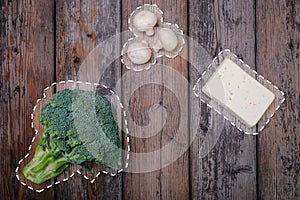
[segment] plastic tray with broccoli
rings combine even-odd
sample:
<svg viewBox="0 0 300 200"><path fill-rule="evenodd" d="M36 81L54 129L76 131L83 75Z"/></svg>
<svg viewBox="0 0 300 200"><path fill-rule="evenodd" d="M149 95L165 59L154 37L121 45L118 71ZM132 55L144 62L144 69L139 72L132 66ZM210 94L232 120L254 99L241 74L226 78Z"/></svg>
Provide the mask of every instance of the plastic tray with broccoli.
<svg viewBox="0 0 300 200"><path fill-rule="evenodd" d="M40 184L60 174L72 164L77 164L87 168L89 163L93 163L102 164L110 168L116 166L121 157L121 140L119 136L119 131L118 126L114 118L112 104L103 96L94 92L79 90L72 90L66 89L56 93L52 96L51 101L43 106L40 115L40 122L44 127L44 131L35 152L34 156L30 162L26 164L22 171L25 178L36 184Z"/></svg>

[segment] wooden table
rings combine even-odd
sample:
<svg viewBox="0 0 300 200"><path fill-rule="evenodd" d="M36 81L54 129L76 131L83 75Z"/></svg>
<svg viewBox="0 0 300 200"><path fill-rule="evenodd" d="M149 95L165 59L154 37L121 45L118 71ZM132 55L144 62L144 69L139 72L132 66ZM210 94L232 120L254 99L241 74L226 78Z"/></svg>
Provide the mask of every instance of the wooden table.
<svg viewBox="0 0 300 200"><path fill-rule="evenodd" d="M128 0L118 1L91 0L87 1L71 0L1 0L0 5L0 102L0 156L0 172L1 176L0 189L1 199L300 199L300 57L300 2L296 0L188 0L160 0L149 2L141 0L133 1ZM37 98L41 97L44 88L56 81L76 78L81 63L94 47L111 36L128 29L127 19L130 13L138 6L146 3L156 3L163 10L166 21L178 24L184 32L204 47L212 58L222 49L229 48L247 63L286 93L286 101L267 127L258 137L245 135L220 118L205 105L200 102L192 105L188 103L179 106L181 110L189 110L199 115L198 121L188 120L183 128L185 135L196 134L196 138L188 150L175 162L168 166L152 172L139 174L135 173L123 173L114 178L102 174L93 185L81 177L76 175L72 180L48 189L40 194L30 190L20 184L15 177L15 168L18 162L26 153L34 133L30 125L30 115ZM129 110L132 118L141 125L147 125L149 118L143 110L147 110L154 104L159 104L165 107L168 115L168 122L158 134L148 139L131 138L132 151L145 152L161 148L173 139L179 118L177 99L162 86L148 85L141 88L132 96ZM174 68L193 85L201 74L182 58L170 59L164 57L158 61ZM114 88L116 83L127 71L118 58L98 81ZM222 133L217 143L206 157L199 159L199 150L206 134L221 127ZM187 85L180 85L181 98L194 98ZM131 88L130 84L122 84L123 92ZM114 52L120 51L122 43ZM192 55L190 49L184 53Z"/></svg>

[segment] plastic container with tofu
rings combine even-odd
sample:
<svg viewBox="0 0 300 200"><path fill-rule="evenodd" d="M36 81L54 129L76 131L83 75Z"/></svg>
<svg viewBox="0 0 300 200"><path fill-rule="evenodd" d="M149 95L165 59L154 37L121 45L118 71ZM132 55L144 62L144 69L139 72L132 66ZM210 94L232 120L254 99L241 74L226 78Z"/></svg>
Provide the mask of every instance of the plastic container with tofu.
<svg viewBox="0 0 300 200"><path fill-rule="evenodd" d="M247 134L257 134L264 129L266 125L270 122L270 118L274 116L275 112L284 101L284 93L269 81L252 69L235 55L228 50L224 50L217 55L217 56L198 80L194 88L194 94L198 97L210 107L220 114L234 126L239 130L244 132Z"/></svg>

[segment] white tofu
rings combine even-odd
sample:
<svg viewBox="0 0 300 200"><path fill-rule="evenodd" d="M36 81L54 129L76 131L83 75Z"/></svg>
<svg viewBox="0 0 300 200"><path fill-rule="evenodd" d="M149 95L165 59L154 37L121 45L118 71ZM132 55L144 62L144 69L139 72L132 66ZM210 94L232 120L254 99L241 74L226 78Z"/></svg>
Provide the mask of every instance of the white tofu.
<svg viewBox="0 0 300 200"><path fill-rule="evenodd" d="M238 118L250 128L256 125L267 109L274 100L275 95L269 90L248 74L230 59L226 58L220 65L214 73L210 78L203 88L202 91L211 98L216 101L225 108Z"/></svg>

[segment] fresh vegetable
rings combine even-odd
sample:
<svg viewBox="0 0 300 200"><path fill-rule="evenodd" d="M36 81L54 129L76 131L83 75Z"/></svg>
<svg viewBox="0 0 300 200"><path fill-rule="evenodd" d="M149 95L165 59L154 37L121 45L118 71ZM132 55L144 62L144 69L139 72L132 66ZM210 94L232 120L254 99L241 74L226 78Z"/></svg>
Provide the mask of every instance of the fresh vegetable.
<svg viewBox="0 0 300 200"><path fill-rule="evenodd" d="M144 40L140 42L139 41L129 44L127 51L128 58L135 64L144 64L148 62L151 59L152 53L149 47L147 42Z"/></svg>
<svg viewBox="0 0 300 200"><path fill-rule="evenodd" d="M166 28L160 28L158 32L158 38L155 42L153 46L153 49L157 52L161 49L163 48L164 49L167 51L172 51L177 48L178 43L178 39L175 33L172 29Z"/></svg>
<svg viewBox="0 0 300 200"><path fill-rule="evenodd" d="M154 34L154 29L153 31L155 24L156 26L157 21L157 17L153 12L145 10L138 12L133 19L133 24L137 29L138 31L142 32L146 32L146 35L151 36Z"/></svg>
<svg viewBox="0 0 300 200"><path fill-rule="evenodd" d="M120 150L121 142L118 127L113 115L113 110L109 101L104 97L93 92L78 90L72 90L66 89L56 93L52 96L51 101L43 106L40 115L40 122L44 127L44 131L35 152L33 159L24 167L22 172L26 178L36 184L40 184L58 175L71 165L76 164L86 167L88 163L93 163L102 164L108 167L115 167L120 159Z"/></svg>

